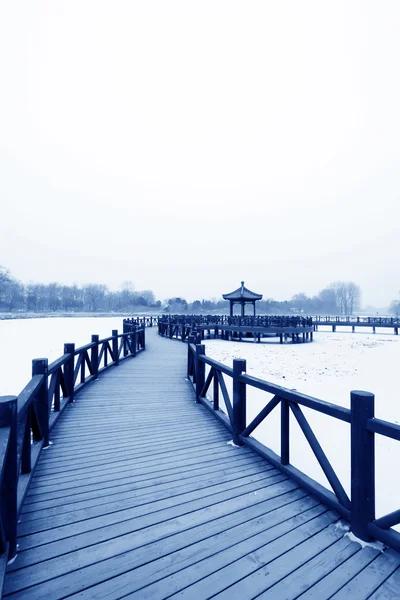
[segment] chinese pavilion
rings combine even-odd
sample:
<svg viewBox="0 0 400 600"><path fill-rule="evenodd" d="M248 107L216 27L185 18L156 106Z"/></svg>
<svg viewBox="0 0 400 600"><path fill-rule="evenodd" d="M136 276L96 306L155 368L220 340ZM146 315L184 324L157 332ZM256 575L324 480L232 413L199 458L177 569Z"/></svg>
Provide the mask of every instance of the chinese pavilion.
<svg viewBox="0 0 400 600"><path fill-rule="evenodd" d="M241 316L245 316L245 304L253 304L253 315L255 316L256 312L255 303L257 300L261 300L263 296L255 293L251 291L244 286L244 281L241 282L241 287L230 293L221 295L225 300L229 300L230 304L230 316L233 316L233 308L235 304L241 304Z"/></svg>

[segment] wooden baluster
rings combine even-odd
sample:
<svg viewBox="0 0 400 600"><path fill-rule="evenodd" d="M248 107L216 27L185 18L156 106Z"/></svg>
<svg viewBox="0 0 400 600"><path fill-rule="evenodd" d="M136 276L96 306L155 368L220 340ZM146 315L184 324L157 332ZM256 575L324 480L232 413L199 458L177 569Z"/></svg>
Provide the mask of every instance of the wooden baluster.
<svg viewBox="0 0 400 600"><path fill-rule="evenodd" d="M113 358L115 366L119 365L118 345L118 330L112 330L112 337L113 335L112 344L112 348Z"/></svg>
<svg viewBox="0 0 400 600"><path fill-rule="evenodd" d="M188 344L187 363L187 379L191 380L190 379L190 375L191 367L193 359L192 350L191 352L190 344L194 344L194 336L189 334L188 339Z"/></svg>
<svg viewBox="0 0 400 600"><path fill-rule="evenodd" d="M58 370L54 375L55 379L54 398L54 410L55 412L59 412L61 407L60 398L60 375Z"/></svg>
<svg viewBox="0 0 400 600"><path fill-rule="evenodd" d="M196 374L196 402L200 402L200 397L205 381L205 363L200 360L200 356L205 355L205 346L201 344L196 344L196 369L195 367Z"/></svg>
<svg viewBox="0 0 400 600"><path fill-rule="evenodd" d="M375 466L374 433L368 430L368 420L374 417L374 395L368 392L360 391L351 391L351 529L356 536L365 541L371 541L368 532L368 523L375 519Z"/></svg>
<svg viewBox="0 0 400 600"><path fill-rule="evenodd" d="M74 369L75 347L75 343L65 343L64 346L64 354L69 354L69 358L64 367L64 378L68 396L68 402L73 404L74 398Z"/></svg>
<svg viewBox="0 0 400 600"><path fill-rule="evenodd" d="M22 442L21 459L21 474L27 474L31 472L31 406L29 406L25 412L25 417L26 421L23 436Z"/></svg>
<svg viewBox="0 0 400 600"><path fill-rule="evenodd" d="M213 409L215 410L219 410L219 386L217 374L216 370L214 368L213 385Z"/></svg>
<svg viewBox="0 0 400 600"><path fill-rule="evenodd" d="M86 365L85 356L85 352L83 352L82 355L82 360L80 368L80 381L81 383L85 383L85 375Z"/></svg>
<svg viewBox="0 0 400 600"><path fill-rule="evenodd" d="M98 369L99 367L98 362L99 354L98 347L99 339L99 335L95 334L94 333L91 337L91 342L96 345L94 345L91 350L91 363L93 375L94 379L98 379Z"/></svg>
<svg viewBox="0 0 400 600"><path fill-rule="evenodd" d="M17 499L18 477L18 431L17 400L17 396L4 396L0 398L0 427L10 427L10 434L7 455L5 461L2 482L2 510L4 531L6 540L9 544L8 555L9 560L15 557L17 549L17 524L18 518Z"/></svg>
<svg viewBox="0 0 400 600"><path fill-rule="evenodd" d="M49 444L49 423L50 409L48 395L48 359L34 359L32 362L32 376L39 375L43 375L43 382L38 391L36 397L36 402L38 418L43 438L43 444L46 448Z"/></svg>
<svg viewBox="0 0 400 600"><path fill-rule="evenodd" d="M290 434L289 423L290 425L289 416L289 403L287 400L281 399L281 464L288 465L290 460Z"/></svg>
<svg viewBox="0 0 400 600"><path fill-rule="evenodd" d="M240 439L239 435L246 427L246 384L239 381L239 377L241 373L246 372L246 361L242 359L233 359L233 395L232 399L233 417L233 421L232 425L233 429L233 442L237 445L243 445L243 443Z"/></svg>
<svg viewBox="0 0 400 600"><path fill-rule="evenodd" d="M138 327L134 326L131 335L132 356L136 356L137 352L137 328Z"/></svg>

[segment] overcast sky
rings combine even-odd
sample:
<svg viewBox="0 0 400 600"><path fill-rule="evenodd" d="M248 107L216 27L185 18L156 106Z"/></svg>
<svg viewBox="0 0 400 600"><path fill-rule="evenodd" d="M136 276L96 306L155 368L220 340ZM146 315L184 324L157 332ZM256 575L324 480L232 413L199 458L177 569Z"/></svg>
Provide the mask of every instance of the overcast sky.
<svg viewBox="0 0 400 600"><path fill-rule="evenodd" d="M219 296L238 287L243 278L247 286L269 298L285 299L297 292L315 293L335 279L353 280L361 285L364 304L387 305L400 291L399 223L400 177L400 2L396 0L261 0L138 0L8 0L2 4L0 19L1 92L0 97L0 262L22 281L103 282L114 288L131 279L137 289L152 289L160 299L179 294L189 300Z"/></svg>

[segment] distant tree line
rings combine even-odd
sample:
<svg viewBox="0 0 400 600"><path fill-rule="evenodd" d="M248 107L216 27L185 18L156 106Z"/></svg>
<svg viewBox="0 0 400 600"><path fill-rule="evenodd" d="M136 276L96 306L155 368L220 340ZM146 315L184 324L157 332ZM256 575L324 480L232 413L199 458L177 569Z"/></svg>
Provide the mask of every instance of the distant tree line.
<svg viewBox="0 0 400 600"><path fill-rule="evenodd" d="M163 302L157 300L152 290L136 291L131 281L124 282L118 291L112 291L105 284L65 285L55 283L43 284L37 283L23 284L15 279L8 270L0 266L0 311L55 312L119 312L132 310L153 309L173 314L184 313L220 312L225 313L229 311L229 302L224 300L197 300L190 302L181 297L166 298ZM289 300L283 301L268 299L257 302L257 314L288 314L292 313L313 314L353 314L360 306L361 296L360 287L354 283L337 281L332 283L314 296L308 296L304 293L298 293ZM400 313L400 300L396 305Z"/></svg>
<svg viewBox="0 0 400 600"><path fill-rule="evenodd" d="M51 312L61 311L66 312L128 311L138 308L161 308L161 302L156 300L154 294L151 290L135 291L132 282L124 282L119 290L111 292L105 284L88 284L79 286L75 284L70 286L53 283L46 284L34 283L25 285L13 278L10 272L0 266L0 311L6 311Z"/></svg>

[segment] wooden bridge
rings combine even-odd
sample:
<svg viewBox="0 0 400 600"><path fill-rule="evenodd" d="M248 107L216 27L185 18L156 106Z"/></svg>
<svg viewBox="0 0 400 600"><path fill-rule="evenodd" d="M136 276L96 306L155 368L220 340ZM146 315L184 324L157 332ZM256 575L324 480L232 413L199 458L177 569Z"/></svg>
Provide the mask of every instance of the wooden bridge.
<svg viewBox="0 0 400 600"><path fill-rule="evenodd" d="M395 335L397 335L400 327L400 317L378 317L340 316L333 317L329 316L313 316L314 331L318 331L318 326L327 326L331 327L333 332L342 327L352 327L352 332L356 332L356 328L370 328L375 334L377 328L392 329Z"/></svg>
<svg viewBox="0 0 400 600"><path fill-rule="evenodd" d="M5 576L3 596L10 599L77 599L164 598L295 599L400 598L400 536L392 527L400 521L400 510L375 521L374 496L374 435L381 434L400 441L400 427L374 418L372 393L353 393L351 411L276 386L247 375L245 361L235 360L231 368L207 357L202 344L179 344L157 335L157 330L126 324L124 332L100 341L96 335L85 348L65 347L65 354L49 366L44 360L33 361L33 379L19 396L0 399L0 472L1 476L0 575ZM302 405L348 423L352 442L352 487L349 499L301 410ZM289 412L294 414L334 491L330 492L290 465ZM250 435L278 404L281 409L281 453L279 457ZM246 389L249 385L274 395L251 424L246 421ZM345 534L350 525L354 534L363 540L380 539L386 547L361 546ZM232 395L228 394L227 378L232 379Z"/></svg>

